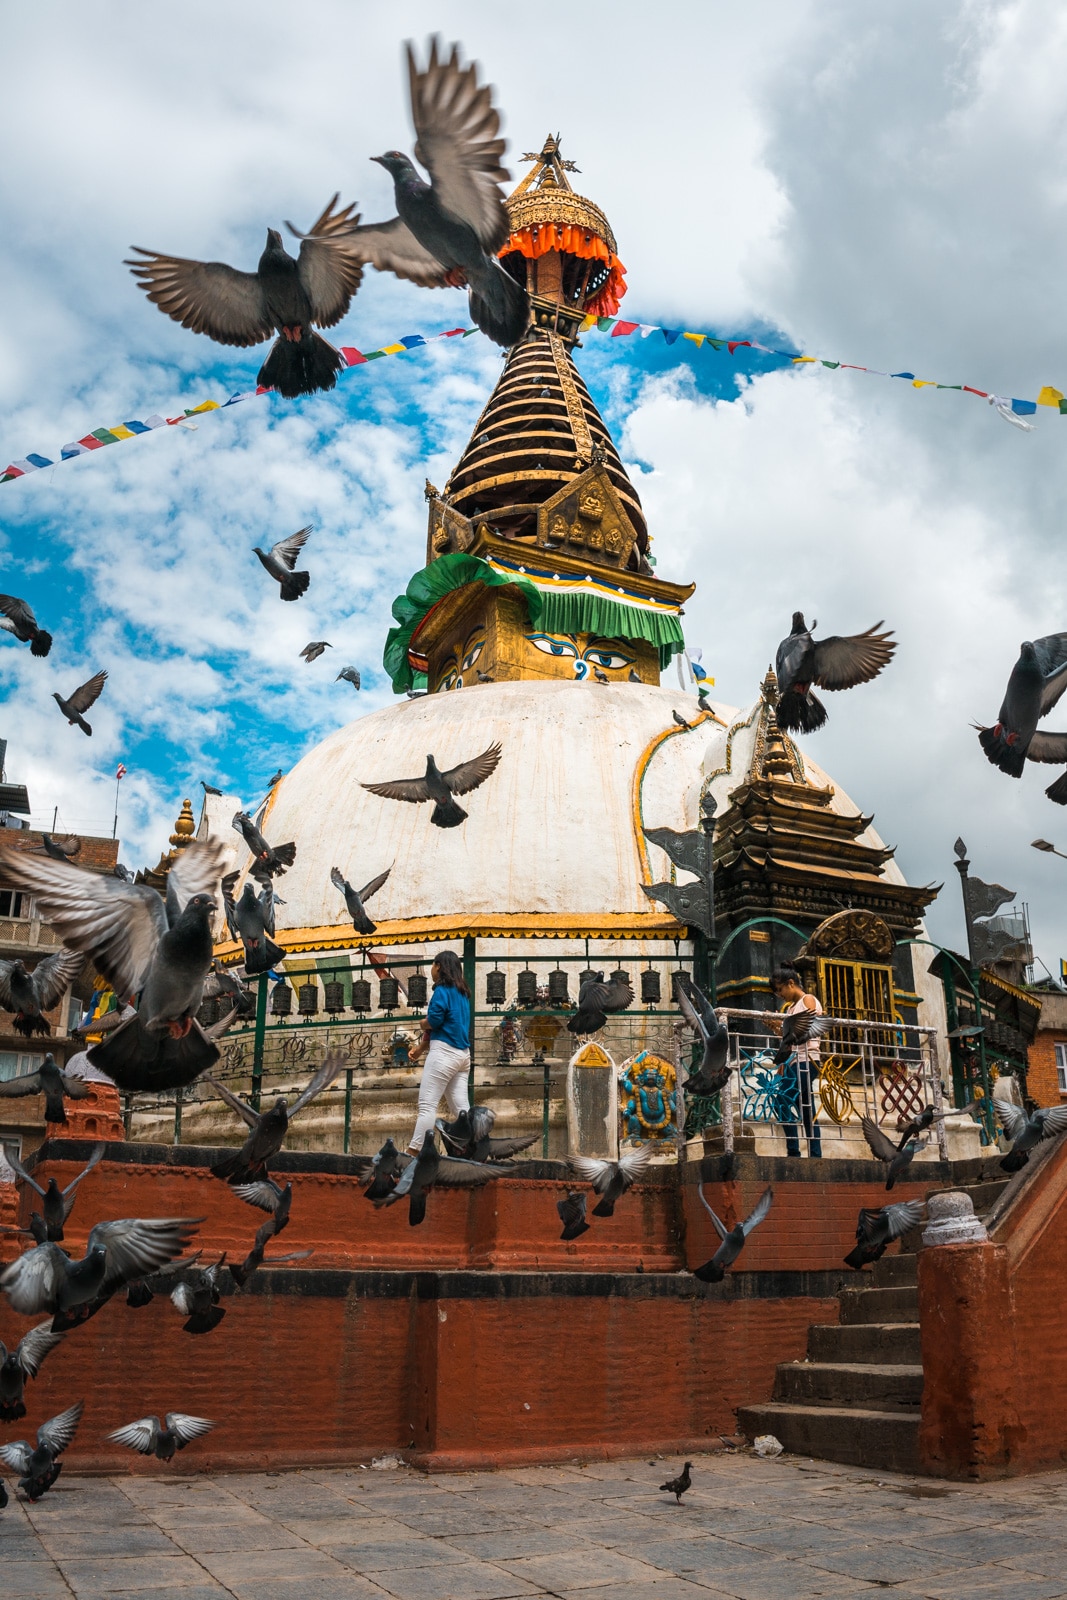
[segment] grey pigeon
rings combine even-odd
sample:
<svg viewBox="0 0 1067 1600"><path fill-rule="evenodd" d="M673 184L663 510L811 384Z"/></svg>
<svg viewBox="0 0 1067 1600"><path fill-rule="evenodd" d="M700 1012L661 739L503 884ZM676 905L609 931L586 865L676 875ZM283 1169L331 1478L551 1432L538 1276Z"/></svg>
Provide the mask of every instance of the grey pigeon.
<svg viewBox="0 0 1067 1600"><path fill-rule="evenodd" d="M846 1264L858 1271L880 1259L891 1242L918 1225L925 1209L925 1201L915 1200L907 1202L900 1202L876 1209L861 1208L856 1229L856 1246L844 1259Z"/></svg>
<svg viewBox="0 0 1067 1600"><path fill-rule="evenodd" d="M259 829L247 813L239 810L232 820L232 827L241 834L254 857L253 874L261 880L280 874L293 864L296 854L296 844L292 841L276 846L270 846Z"/></svg>
<svg viewBox="0 0 1067 1600"><path fill-rule="evenodd" d="M45 1119L47 1123L65 1124L67 1120L63 1098L80 1099L87 1098L91 1092L84 1080L62 1072L56 1064L52 1053L47 1053L40 1067L33 1072L0 1082L0 1097L21 1097L42 1093L46 1096Z"/></svg>
<svg viewBox="0 0 1067 1600"><path fill-rule="evenodd" d="M935 1121L940 1121L949 1115L973 1114L979 1109L980 1101L973 1100L966 1105L957 1109L949 1105L937 1111L933 1106L927 1106L905 1126L898 1141L898 1150L903 1149L908 1142L930 1128Z"/></svg>
<svg viewBox="0 0 1067 1600"><path fill-rule="evenodd" d="M246 880L241 896L235 902L232 892L237 873L231 873L222 880L223 903L231 936L241 939L244 950L244 968L247 976L252 977L276 968L284 959L285 952L268 937L274 932L274 903L271 881L268 877L258 895L252 880Z"/></svg>
<svg viewBox="0 0 1067 1600"><path fill-rule="evenodd" d="M201 787L204 791L205 795L209 795L218 797L222 797L222 790L216 787L208 784L203 780L200 780Z"/></svg>
<svg viewBox="0 0 1067 1600"><path fill-rule="evenodd" d="M628 980L604 983L603 973L597 973L582 983L579 990L577 1010L567 1023L568 1030L575 1034L590 1034L598 1031L606 1025L607 1015L626 1009L633 1001L634 996Z"/></svg>
<svg viewBox="0 0 1067 1600"><path fill-rule="evenodd" d="M475 672L476 678L479 683L490 684L495 681L493 675L485 673L481 669L476 667Z"/></svg>
<svg viewBox="0 0 1067 1600"><path fill-rule="evenodd" d="M82 714L92 706L100 696L108 676L107 671L100 671L76 689L66 700L57 692L53 692L53 697L70 725L78 725L87 736L92 736L92 728Z"/></svg>
<svg viewBox="0 0 1067 1600"><path fill-rule="evenodd" d="M691 1462L686 1461L681 1473L660 1486L660 1491L675 1494L676 1503L680 1504L684 1493L691 1487Z"/></svg>
<svg viewBox="0 0 1067 1600"><path fill-rule="evenodd" d="M573 1191L557 1201L556 1207L563 1229L560 1236L560 1240L569 1241L580 1237L590 1226L586 1220L586 1194L582 1191Z"/></svg>
<svg viewBox="0 0 1067 1600"><path fill-rule="evenodd" d="M226 1260L224 1252L209 1268L192 1267L171 1292L170 1298L177 1311L188 1319L182 1324L185 1332L195 1335L205 1334L215 1328L227 1314L218 1302L220 1298L219 1273Z"/></svg>
<svg viewBox="0 0 1067 1600"><path fill-rule="evenodd" d="M49 1178L47 1188L41 1186L32 1175L22 1164L13 1150L7 1152L8 1163L16 1173L43 1201L40 1218L44 1225L46 1241L61 1242L64 1236L64 1227L75 1202L77 1188L82 1181L97 1165L106 1151L106 1144L102 1142L95 1146L85 1166L62 1191L54 1178Z"/></svg>
<svg viewBox="0 0 1067 1600"><path fill-rule="evenodd" d="M154 1415L137 1420L106 1435L109 1440L161 1461L170 1461L177 1452L194 1440L201 1437L215 1427L214 1421L181 1413L167 1413L163 1423Z"/></svg>
<svg viewBox="0 0 1067 1600"><path fill-rule="evenodd" d="M160 1218L152 1219L126 1219L97 1223L89 1232L84 1258L74 1261L56 1243L44 1243L26 1251L0 1273L0 1288L7 1296L14 1310L25 1316L48 1312L61 1319L72 1314L62 1325L52 1324L57 1333L87 1318L85 1310L94 1301L93 1311L133 1279L144 1277L181 1254L202 1218Z"/></svg>
<svg viewBox="0 0 1067 1600"><path fill-rule="evenodd" d="M220 262L204 262L161 255L133 247L140 260L125 261L150 300L175 321L222 344L249 348L279 332L256 381L288 398L333 388L346 363L338 351L311 328L333 326L343 318L362 280L362 259L349 248L357 218L351 205L337 211L339 196L335 195L303 240L297 260L289 255L276 228L267 229L267 243L254 273L240 271Z"/></svg>
<svg viewBox="0 0 1067 1600"><path fill-rule="evenodd" d="M631 667L628 673L628 681L633 684L639 684L643 682L643 680L640 675Z"/></svg>
<svg viewBox="0 0 1067 1600"><path fill-rule="evenodd" d="M451 1124L439 1119L436 1126L452 1155L478 1163L504 1160L536 1142L537 1134L524 1137L491 1137L491 1130L495 1122L495 1112L485 1106L475 1106L459 1113Z"/></svg>
<svg viewBox="0 0 1067 1600"><path fill-rule="evenodd" d="M14 596L0 594L0 612L6 620L0 622L0 628L12 634L19 642L30 643L32 656L47 657L52 645L52 635L39 627L33 611L27 602Z"/></svg>
<svg viewBox="0 0 1067 1600"><path fill-rule="evenodd" d="M776 1065L783 1064L798 1046L817 1040L832 1024L832 1019L811 1010L806 1010L792 1014L785 1014L781 1019L781 1038L773 1058Z"/></svg>
<svg viewBox="0 0 1067 1600"><path fill-rule="evenodd" d="M1028 1114L1009 1102L994 1100L994 1108L1007 1136L1012 1142L1012 1149L1000 1162L1001 1169L1010 1172L1017 1171L1028 1162L1030 1151L1044 1140L1052 1139L1067 1130L1067 1105L1048 1108L1037 1108Z"/></svg>
<svg viewBox="0 0 1067 1600"><path fill-rule="evenodd" d="M42 1013L57 1004L83 966L82 955L61 950L40 960L31 972L20 958L0 962L0 1009L14 1013L13 1030L30 1039L36 1034L49 1036L52 1028Z"/></svg>
<svg viewBox="0 0 1067 1600"><path fill-rule="evenodd" d="M358 669L353 666L346 666L339 672L335 681L347 681L358 691L361 687L361 677Z"/></svg>
<svg viewBox="0 0 1067 1600"><path fill-rule="evenodd" d="M371 1180L364 1192L364 1198L374 1201L382 1200L392 1192L403 1166L400 1153L391 1138L387 1138L372 1160L371 1169Z"/></svg>
<svg viewBox="0 0 1067 1600"><path fill-rule="evenodd" d="M579 1175L588 1182L601 1198L592 1215L599 1217L609 1217L613 1215L616 1203L645 1172L651 1159L652 1147L646 1144L643 1148L621 1154L617 1160L601 1159L577 1156L570 1158L570 1164Z"/></svg>
<svg viewBox="0 0 1067 1600"><path fill-rule="evenodd" d="M212 1079L207 1080L223 1099L242 1119L250 1129L250 1134L241 1148L217 1161L212 1169L216 1176L226 1180L237 1179L241 1184L264 1177L268 1163L282 1147L291 1118L295 1116L332 1082L344 1064L344 1057L337 1053L328 1054L307 1085L290 1106L286 1097L279 1097L268 1111L259 1114L224 1086Z"/></svg>
<svg viewBox="0 0 1067 1600"><path fill-rule="evenodd" d="M74 950L89 957L95 970L108 980L122 1004L138 996L136 1013L89 1051L90 1061L126 1091L172 1088L190 1083L219 1057L217 1050L195 1020L213 953L211 923L224 853L222 842L210 838L191 842L179 855L167 876L166 901L148 884L132 884L73 865L6 852L0 859L0 883L33 892L41 915Z"/></svg>
<svg viewBox="0 0 1067 1600"><path fill-rule="evenodd" d="M594 664L592 667L593 677L598 684L605 685L610 684L612 681L609 676Z"/></svg>
<svg viewBox="0 0 1067 1600"><path fill-rule="evenodd" d="M363 261L427 287L469 285L470 316L477 326L499 345L509 349L521 339L529 323L529 303L524 287L501 266L496 256L512 232L501 186L510 176L501 163L506 143L498 137L500 123L489 86L478 86L476 64L462 67L456 45L446 60L434 38L426 68L420 71L410 44L407 48L412 121L416 132L415 157L429 171L431 183L424 182L407 156L396 149L373 159L393 177L397 216L386 222L357 228L352 245Z"/></svg>
<svg viewBox="0 0 1067 1600"><path fill-rule="evenodd" d="M812 691L813 686L832 691L844 690L869 681L878 675L892 658L896 648L891 632L878 633L881 621L856 636L833 636L815 642L801 612L794 612L790 634L779 645L776 658L776 672L779 696L776 714L778 725L783 731L811 733L822 727L828 718L825 708Z"/></svg>
<svg viewBox="0 0 1067 1600"><path fill-rule="evenodd" d="M117 862L112 869L112 875L121 881L131 883L135 881L134 876L126 866L120 862Z"/></svg>
<svg viewBox="0 0 1067 1600"><path fill-rule="evenodd" d="M241 1264L232 1263L230 1267L230 1273L236 1285L239 1289L244 1287L250 1277L264 1264L272 1266L308 1258L314 1253L311 1249L304 1249L265 1260L265 1250L275 1232L272 1219L267 1219L256 1233L253 1246Z"/></svg>
<svg viewBox="0 0 1067 1600"><path fill-rule="evenodd" d="M327 648L332 648L331 644L326 640L312 641L304 647L300 653L301 657L309 664L320 657Z"/></svg>
<svg viewBox="0 0 1067 1600"><path fill-rule="evenodd" d="M683 730L690 730L693 725L685 718L674 709L672 716L674 723Z"/></svg>
<svg viewBox="0 0 1067 1600"><path fill-rule="evenodd" d="M730 1069L728 1060L729 1034L726 1025L697 986L690 981L688 987L677 975L674 984L675 998L687 1022L703 1045L703 1055L700 1065L695 1072L691 1072L683 1087L685 1093L691 1096L709 1096L719 1093L729 1079Z"/></svg>
<svg viewBox="0 0 1067 1600"><path fill-rule="evenodd" d="M267 787L271 791L281 781L284 776L284 769L278 769L272 777L268 781Z"/></svg>
<svg viewBox="0 0 1067 1600"><path fill-rule="evenodd" d="M15 1348L9 1351L0 1340L0 1421L9 1422L18 1420L25 1415L24 1390L26 1378L35 1378L44 1358L62 1342L64 1335L51 1332L51 1321L44 1321L25 1333Z"/></svg>
<svg viewBox="0 0 1067 1600"><path fill-rule="evenodd" d="M284 1189L267 1176L247 1184L232 1185L234 1194L246 1203L269 1213L273 1220L272 1237L279 1235L289 1225L292 1196L292 1183L287 1183Z"/></svg>
<svg viewBox="0 0 1067 1600"><path fill-rule="evenodd" d="M453 795L469 793L478 787L494 772L502 755L502 746L496 742L478 756L443 772L438 768L432 755L428 755L425 778L377 783L363 783L362 787L381 797L413 803L435 801L430 821L437 827L448 828L460 825L468 815L455 801Z"/></svg>
<svg viewBox="0 0 1067 1600"><path fill-rule="evenodd" d="M37 1431L35 1446L25 1441L16 1441L0 1446L0 1458L19 1474L19 1487L31 1503L36 1502L53 1485L60 1474L61 1468L58 1458L73 1440L85 1403L79 1400L75 1405L44 1423Z"/></svg>
<svg viewBox="0 0 1067 1600"><path fill-rule="evenodd" d="M147 1276L133 1279L126 1283L126 1303L130 1308L139 1309L149 1305L159 1293L170 1293L168 1285L171 1279L198 1261L203 1253L201 1249L191 1255L182 1257L164 1265Z"/></svg>
<svg viewBox="0 0 1067 1600"><path fill-rule="evenodd" d="M330 874L331 882L342 894L355 931L363 935L373 934L376 930L376 925L368 916L364 908L364 902L377 892L387 880L391 869L387 869L368 882L362 889L357 891L344 877L338 868L333 867Z"/></svg>
<svg viewBox="0 0 1067 1600"><path fill-rule="evenodd" d="M266 571L280 584L280 598L284 601L294 601L306 592L310 582L310 574L306 571L295 571L298 556L313 529L312 525L308 525L276 543L266 553L258 547L252 548Z"/></svg>
<svg viewBox="0 0 1067 1600"><path fill-rule="evenodd" d="M699 1196L722 1242L710 1261L694 1270L694 1276L703 1282L719 1282L724 1278L726 1270L737 1260L750 1233L766 1218L773 1202L773 1191L769 1186L765 1191L749 1216L728 1231L705 1198L702 1182L698 1187Z"/></svg>
<svg viewBox="0 0 1067 1600"><path fill-rule="evenodd" d="M493 1174L487 1165L442 1156L437 1148L434 1133L431 1129L425 1134L422 1147L416 1157L408 1163L394 1188L384 1198L374 1201L377 1208L388 1207L406 1196L409 1200L408 1222L412 1226L420 1225L425 1218L428 1192L435 1187L475 1187L489 1181Z"/></svg>
<svg viewBox="0 0 1067 1600"><path fill-rule="evenodd" d="M1021 643L1019 657L1012 669L996 723L991 727L978 727L979 741L988 760L1002 771L1016 778L1021 778L1027 758L1036 762L1061 764L1067 760L1067 734L1036 731L1038 723L1057 704L1067 686L1067 633L1059 633ZM1067 778L1066 774L1045 792L1057 803L1067 803Z"/></svg>
<svg viewBox="0 0 1067 1600"><path fill-rule="evenodd" d="M54 859L62 860L73 858L80 853L82 846L82 840L74 836L68 836L64 841L57 841L48 832L42 832L41 836L43 853Z"/></svg>
<svg viewBox="0 0 1067 1600"><path fill-rule="evenodd" d="M860 1120L864 1136L875 1159L885 1162L887 1169L886 1191L891 1191L899 1177L910 1165L916 1154L925 1147L925 1143L912 1139L898 1147L869 1116L862 1116Z"/></svg>

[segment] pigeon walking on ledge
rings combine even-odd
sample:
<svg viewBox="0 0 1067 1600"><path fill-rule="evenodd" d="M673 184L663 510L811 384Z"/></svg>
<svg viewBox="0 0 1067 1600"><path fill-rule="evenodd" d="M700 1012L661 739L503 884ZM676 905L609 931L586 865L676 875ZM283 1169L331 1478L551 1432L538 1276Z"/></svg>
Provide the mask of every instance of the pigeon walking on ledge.
<svg viewBox="0 0 1067 1600"><path fill-rule="evenodd" d="M483 333L507 349L518 343L527 329L530 310L525 288L502 267L496 256L512 233L501 185L511 179L501 161L506 145L499 135L500 121L489 86L478 86L478 65L461 66L458 48L454 44L447 59L437 38L432 39L427 67L420 69L410 44L406 47L412 120L416 131L415 158L430 172L430 183L423 180L407 155L395 149L373 159L393 177L397 216L385 222L356 229L352 246L363 261L427 287L469 285L470 316Z"/></svg>
<svg viewBox="0 0 1067 1600"><path fill-rule="evenodd" d="M892 658L897 645L890 632L878 633L881 621L856 636L833 636L815 642L801 612L794 612L790 634L779 645L776 658L776 672L779 695L776 718L781 731L811 733L822 727L828 718L825 708L812 691L813 686L832 691L844 690L869 681L878 675Z"/></svg>

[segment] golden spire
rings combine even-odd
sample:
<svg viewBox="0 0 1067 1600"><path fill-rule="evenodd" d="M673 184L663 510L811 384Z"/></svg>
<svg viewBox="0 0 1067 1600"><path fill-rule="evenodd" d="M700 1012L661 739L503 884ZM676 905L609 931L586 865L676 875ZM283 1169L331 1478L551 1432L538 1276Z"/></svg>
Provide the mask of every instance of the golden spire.
<svg viewBox="0 0 1067 1600"><path fill-rule="evenodd" d="M196 826L192 811L191 801L187 798L183 800L180 814L175 824L175 831L169 836L169 843L179 850L188 846L194 836Z"/></svg>

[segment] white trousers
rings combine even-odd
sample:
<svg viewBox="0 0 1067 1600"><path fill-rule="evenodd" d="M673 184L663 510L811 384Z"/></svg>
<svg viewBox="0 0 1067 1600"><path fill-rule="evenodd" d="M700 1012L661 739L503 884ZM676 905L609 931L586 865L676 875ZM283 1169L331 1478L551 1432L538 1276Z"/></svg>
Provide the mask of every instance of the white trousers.
<svg viewBox="0 0 1067 1600"><path fill-rule="evenodd" d="M429 1047L421 1076L418 1103L418 1119L408 1148L417 1152L421 1147L426 1133L434 1128L441 1099L446 1098L452 1117L470 1108L467 1083L470 1064L470 1050L459 1050L440 1040L433 1040Z"/></svg>

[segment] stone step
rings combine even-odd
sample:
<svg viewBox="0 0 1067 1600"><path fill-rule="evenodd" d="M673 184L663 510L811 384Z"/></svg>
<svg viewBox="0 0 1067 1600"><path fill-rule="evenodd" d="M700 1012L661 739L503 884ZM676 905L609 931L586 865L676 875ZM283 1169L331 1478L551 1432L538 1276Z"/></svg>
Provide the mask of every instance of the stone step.
<svg viewBox="0 0 1067 1600"><path fill-rule="evenodd" d="M842 1288L838 1296L840 1307L840 1320L842 1324L902 1322L917 1320L918 1306L918 1288L906 1284L887 1287Z"/></svg>
<svg viewBox="0 0 1067 1600"><path fill-rule="evenodd" d="M869 1271L869 1284L874 1287L917 1286L917 1266L918 1258L916 1254L887 1254L873 1264ZM855 1287L867 1287L862 1278L857 1277ZM851 1283L847 1287L854 1287Z"/></svg>
<svg viewBox="0 0 1067 1600"><path fill-rule="evenodd" d="M1003 1179L989 1179L966 1187L965 1191L971 1198L976 1215L983 1218L991 1210L1010 1180L1006 1175Z"/></svg>
<svg viewBox="0 0 1067 1600"><path fill-rule="evenodd" d="M807 1351L809 1359L814 1362L887 1363L917 1364L921 1362L920 1329L916 1322L903 1322L809 1325Z"/></svg>
<svg viewBox="0 0 1067 1600"><path fill-rule="evenodd" d="M918 1441L919 1419L917 1413L769 1402L764 1405L740 1407L737 1414L740 1431L748 1438L770 1433L790 1452L832 1461L904 1473L919 1472Z"/></svg>
<svg viewBox="0 0 1067 1600"><path fill-rule="evenodd" d="M875 1411L908 1411L914 1413L921 1404L923 1373L921 1364L820 1362L781 1363L777 1367L773 1399L790 1404L858 1408Z"/></svg>

